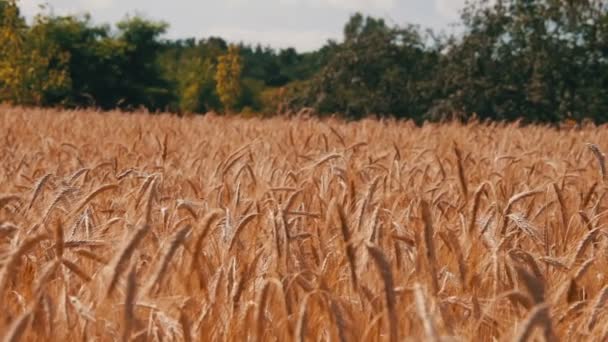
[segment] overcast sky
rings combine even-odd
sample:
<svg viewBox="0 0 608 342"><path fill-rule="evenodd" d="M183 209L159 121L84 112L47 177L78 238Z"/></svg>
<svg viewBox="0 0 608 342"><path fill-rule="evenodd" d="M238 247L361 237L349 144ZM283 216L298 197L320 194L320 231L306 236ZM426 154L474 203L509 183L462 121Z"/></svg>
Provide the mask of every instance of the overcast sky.
<svg viewBox="0 0 608 342"><path fill-rule="evenodd" d="M141 14L150 19L163 20L171 24L167 37L174 38L220 36L230 41L241 41L249 43L260 43L277 48L292 46L301 51L308 51L319 48L329 39L341 39L342 29L351 14L358 11L375 16L383 17L395 24L412 23L435 29L443 29L451 33L453 29L448 25L457 22L459 10L466 0L45 0L20 0L22 9L26 16L31 16L39 11L37 6L42 3L48 3L56 15L90 13L96 23L113 23L123 18L127 14Z"/></svg>

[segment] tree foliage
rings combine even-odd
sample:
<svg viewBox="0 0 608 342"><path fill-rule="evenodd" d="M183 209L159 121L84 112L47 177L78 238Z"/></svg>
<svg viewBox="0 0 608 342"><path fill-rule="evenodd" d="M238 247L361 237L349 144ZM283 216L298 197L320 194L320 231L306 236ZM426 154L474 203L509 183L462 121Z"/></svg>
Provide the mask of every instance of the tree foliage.
<svg viewBox="0 0 608 342"><path fill-rule="evenodd" d="M239 97L241 94L241 81L242 63L238 47L232 44L228 49L227 53L218 57L218 61L215 79L216 83L217 92L222 103L226 111L231 111L237 102Z"/></svg>
<svg viewBox="0 0 608 342"><path fill-rule="evenodd" d="M67 16L39 15L29 26L21 16L16 0L0 0L0 100L32 105L93 106L105 109L145 107L153 111L200 112L218 110L276 113L294 112L303 107L314 109L318 114L341 113L357 119L369 114L412 118L418 121L437 120L450 116L468 117L472 115L483 119L557 122L566 119L608 122L608 0L470 0L461 13L462 34L454 36L439 35L412 25L391 25L382 19L356 14L345 24L342 41L329 41L317 51L301 53L292 48L279 49L241 44L231 45L220 37L172 40L162 39L168 25L136 16L127 18L114 26L93 24L89 16Z"/></svg>
<svg viewBox="0 0 608 342"><path fill-rule="evenodd" d="M503 0L492 3L486 0L471 3L463 12L462 18L466 31L462 40L451 42L450 49L443 59L438 85L445 90L441 102L455 110L469 113L474 112L485 118L512 120L525 116L530 121L543 121L554 122L567 118L581 119L590 116L599 121L605 121L608 107L608 19L605 1L588 0L570 1L542 0Z"/></svg>
<svg viewBox="0 0 608 342"><path fill-rule="evenodd" d="M426 49L425 38L415 26L402 27L390 27L381 19L366 17L358 14L351 17L344 30L344 42L340 44L332 43L329 48L331 57L319 74L314 79L307 95L310 103L321 112L341 112L350 116L359 117L369 114L386 115L407 115L411 117L420 117L428 106L432 96L429 82L432 80L439 56L437 52Z"/></svg>
<svg viewBox="0 0 608 342"><path fill-rule="evenodd" d="M94 26L89 17L38 15L29 27L19 13L17 3L12 0L2 2L2 23L0 27L0 77L2 98L18 104L81 106L96 106L104 109L145 107L151 110L163 109L169 105L173 95L169 84L162 76L157 57L162 47L159 38L166 28L166 24L149 21L138 17L128 18L118 24L114 33L109 26Z"/></svg>
<svg viewBox="0 0 608 342"><path fill-rule="evenodd" d="M18 104L33 105L45 105L50 104L54 94L62 91L70 85L68 70L65 66L68 55L60 50L52 39L48 38L48 31L44 29L47 22L45 16L37 16L32 27L28 28L19 13L19 8L14 0L1 2L0 11L0 100Z"/></svg>

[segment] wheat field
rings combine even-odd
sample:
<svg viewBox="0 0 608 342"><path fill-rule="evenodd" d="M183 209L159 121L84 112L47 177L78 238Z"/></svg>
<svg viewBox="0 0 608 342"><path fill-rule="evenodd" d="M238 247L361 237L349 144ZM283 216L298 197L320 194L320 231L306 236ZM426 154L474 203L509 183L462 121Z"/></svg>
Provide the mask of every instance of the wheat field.
<svg viewBox="0 0 608 342"><path fill-rule="evenodd" d="M0 331L5 341L59 340L68 341L377 341L606 340L608 288L607 192L602 144L608 140L606 127L586 126L572 131L512 124L448 123L417 126L405 121L371 119L350 123L337 119L290 118L250 119L212 115L182 118L166 115L83 112L0 107L0 311Z"/></svg>

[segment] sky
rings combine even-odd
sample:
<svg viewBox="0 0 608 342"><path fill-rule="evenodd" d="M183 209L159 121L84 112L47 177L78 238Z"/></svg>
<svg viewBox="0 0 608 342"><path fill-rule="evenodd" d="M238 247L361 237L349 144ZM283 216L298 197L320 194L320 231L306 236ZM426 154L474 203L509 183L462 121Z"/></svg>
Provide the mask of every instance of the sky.
<svg viewBox="0 0 608 342"><path fill-rule="evenodd" d="M444 30L449 33L456 29L451 25L458 22L458 12L466 0L20 0L20 5L25 15L30 18L40 11L39 5L45 3L54 14L58 15L90 13L95 23L114 23L124 18L128 14L132 15L137 14L153 20L162 20L170 25L166 38L179 38L219 36L232 42L258 43L276 48L294 47L301 52L318 49L329 39L340 40L342 36L342 28L352 14L357 12L385 18L387 22L400 25L410 23L438 30Z"/></svg>

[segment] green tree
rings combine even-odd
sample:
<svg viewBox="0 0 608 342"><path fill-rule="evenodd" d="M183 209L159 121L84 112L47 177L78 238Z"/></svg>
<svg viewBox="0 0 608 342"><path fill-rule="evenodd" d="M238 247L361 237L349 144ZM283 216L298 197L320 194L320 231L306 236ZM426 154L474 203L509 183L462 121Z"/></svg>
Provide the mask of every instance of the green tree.
<svg viewBox="0 0 608 342"><path fill-rule="evenodd" d="M241 93L241 79L242 63L238 47L234 45L230 45L226 54L219 57L217 67L215 80L216 80L217 93L226 111L231 111L237 103L238 100Z"/></svg>
<svg viewBox="0 0 608 342"><path fill-rule="evenodd" d="M123 55L118 63L118 67L121 73L121 81L118 86L123 98L122 105L129 107L143 106L153 110L162 110L167 108L173 99L174 95L167 79L163 77L162 69L158 62L162 47L160 36L165 33L168 26L166 23L149 21L137 16L122 21L117 24L118 32L117 41L124 46Z"/></svg>
<svg viewBox="0 0 608 342"><path fill-rule="evenodd" d="M203 60L199 58L191 60L187 69L190 72L184 72L180 81L180 95L179 109L183 112L206 112L220 106L218 98L215 92L215 79L214 81L215 69L213 63L208 59Z"/></svg>
<svg viewBox="0 0 608 342"><path fill-rule="evenodd" d="M58 49L45 30L46 17L40 15L35 18L33 26L28 28L20 14L16 0L0 1L0 101L8 101L16 104L37 105L53 104L49 101L55 94L63 91L70 86L69 74L65 64L69 56Z"/></svg>
<svg viewBox="0 0 608 342"><path fill-rule="evenodd" d="M106 109L114 109L124 96L121 85L125 76L123 70L125 66L124 59L126 44L112 37L109 26L96 26L92 24L89 16L79 17L69 16L61 17L48 17L44 25L44 29L48 34L48 36L60 50L69 55L67 66L70 70L71 82L71 88L58 95L57 102L61 102L69 106L94 106Z"/></svg>
<svg viewBox="0 0 608 342"><path fill-rule="evenodd" d="M160 53L161 43L159 38L166 28L166 24L153 22L138 17L125 19L117 25L118 30L113 34L109 26L96 26L91 23L90 17L39 15L33 25L29 28L23 24L21 29L16 30L14 24L9 32L15 37L15 32L22 34L14 44L2 44L5 50L18 58L7 57L0 60L9 66L4 69L27 78L15 82L31 93L37 88L44 88L42 101L30 101L21 96L15 103L58 104L69 106L96 106L104 109L145 107L151 110L164 110L173 99L173 90L170 84L163 76L157 60ZM29 79L38 80L39 84L34 86ZM3 37L12 37L6 33Z"/></svg>
<svg viewBox="0 0 608 342"><path fill-rule="evenodd" d="M162 68L164 77L169 80L175 95L174 102L171 106L172 110L180 112L206 112L212 110L220 110L222 106L216 91L216 67L215 62L219 56L225 53L227 46L223 40L215 38L196 40L191 38L182 40L163 42L163 50L158 61Z"/></svg>
<svg viewBox="0 0 608 342"><path fill-rule="evenodd" d="M605 121L608 104L608 64L606 44L606 2L591 0L569 1L537 0L505 0L494 2L483 0L471 2L462 15L465 33L462 39L453 41L443 61L436 88L444 90L442 99L436 102L434 113L439 115L447 109L468 113L477 113L480 117L504 120L513 120L523 116L529 121L557 122L567 117L580 118L591 116L600 121Z"/></svg>
<svg viewBox="0 0 608 342"><path fill-rule="evenodd" d="M432 93L428 86L434 75L434 68L438 59L438 53L427 48L425 38L416 26L408 26L404 28L388 26L383 20L355 14L344 27L344 43L330 43L327 63L311 83L305 103L316 107L319 112L337 112L344 113L352 117L359 117L370 114L403 116L420 118L429 106Z"/></svg>

